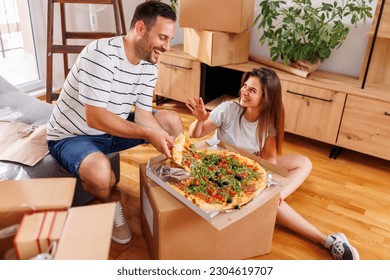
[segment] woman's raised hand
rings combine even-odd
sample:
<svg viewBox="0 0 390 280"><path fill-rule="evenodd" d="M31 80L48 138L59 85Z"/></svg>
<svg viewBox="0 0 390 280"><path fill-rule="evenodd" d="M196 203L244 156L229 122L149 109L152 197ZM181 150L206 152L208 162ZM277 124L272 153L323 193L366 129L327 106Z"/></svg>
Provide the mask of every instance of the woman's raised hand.
<svg viewBox="0 0 390 280"><path fill-rule="evenodd" d="M199 98L195 97L191 100L192 99L188 99L186 102L187 109L188 108L191 112L198 120L203 122L207 120L209 118L210 112L208 112L205 108L205 106L202 98L200 96Z"/></svg>

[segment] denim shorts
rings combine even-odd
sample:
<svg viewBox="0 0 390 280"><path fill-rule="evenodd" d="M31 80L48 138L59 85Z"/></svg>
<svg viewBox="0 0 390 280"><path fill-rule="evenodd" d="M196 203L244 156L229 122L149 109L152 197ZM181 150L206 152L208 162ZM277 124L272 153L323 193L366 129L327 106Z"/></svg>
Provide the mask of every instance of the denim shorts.
<svg viewBox="0 0 390 280"><path fill-rule="evenodd" d="M83 135L66 138L58 141L48 141L48 147L51 154L60 164L76 177L79 178L78 169L83 159L92 153L97 152L101 152L105 154L108 154L125 150L148 142L144 139L122 138L106 134L93 136ZM130 114L128 120L132 121L134 118L134 114Z"/></svg>

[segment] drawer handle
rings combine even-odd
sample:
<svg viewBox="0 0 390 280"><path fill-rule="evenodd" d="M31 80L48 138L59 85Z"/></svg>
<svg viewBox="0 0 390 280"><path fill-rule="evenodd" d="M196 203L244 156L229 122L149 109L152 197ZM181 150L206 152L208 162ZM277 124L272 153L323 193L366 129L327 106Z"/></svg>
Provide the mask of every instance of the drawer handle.
<svg viewBox="0 0 390 280"><path fill-rule="evenodd" d="M287 90L288 93L301 96L310 98L319 100L328 102L332 102L334 100L330 99L325 99L317 97L315 97L311 96L296 92L289 90Z"/></svg>
<svg viewBox="0 0 390 280"><path fill-rule="evenodd" d="M384 112L384 115L389 116L390 116L390 113L386 112Z"/></svg>
<svg viewBox="0 0 390 280"><path fill-rule="evenodd" d="M179 68L187 70L192 70L192 68L190 67L186 67L178 65L167 63L163 61L159 62L164 65L176 68Z"/></svg>

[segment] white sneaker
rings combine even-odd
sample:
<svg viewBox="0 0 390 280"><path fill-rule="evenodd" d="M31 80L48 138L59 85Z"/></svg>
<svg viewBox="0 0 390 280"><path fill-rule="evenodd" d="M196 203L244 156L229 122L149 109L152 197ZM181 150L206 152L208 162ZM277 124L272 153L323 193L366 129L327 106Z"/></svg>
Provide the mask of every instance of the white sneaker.
<svg viewBox="0 0 390 280"><path fill-rule="evenodd" d="M128 224L126 219L125 218L123 213L123 209L120 202L117 202L116 205L114 217L113 229L112 234L112 240L120 244L125 244L129 243L132 237L132 235Z"/></svg>
<svg viewBox="0 0 390 280"><path fill-rule="evenodd" d="M339 260L358 260L360 259L358 251L350 244L346 236L342 233L335 233L328 235L327 239L325 243L325 247L329 249L334 259Z"/></svg>

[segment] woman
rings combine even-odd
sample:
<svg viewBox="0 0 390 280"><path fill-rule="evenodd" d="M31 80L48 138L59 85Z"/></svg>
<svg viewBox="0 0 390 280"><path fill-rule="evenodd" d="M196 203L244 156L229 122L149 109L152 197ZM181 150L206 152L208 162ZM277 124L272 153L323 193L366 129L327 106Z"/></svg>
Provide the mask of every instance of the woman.
<svg viewBox="0 0 390 280"><path fill-rule="evenodd" d="M266 68L260 68L243 74L238 100L223 102L210 113L206 111L202 98L195 98L191 100L187 100L186 105L197 119L190 125L189 135L196 138L203 137L216 130L213 138L221 140L244 150L254 153L271 162L288 170L288 177L290 183L282 188L280 202L277 213L277 223L290 229L303 236L321 244L330 251L335 259L344 260L359 260L359 253L348 241L343 233L335 233L326 235L305 219L283 200L298 188L308 176L312 167L311 161L307 157L300 155L281 155L284 129L284 111L281 92L281 86L279 78L273 70Z"/></svg>

